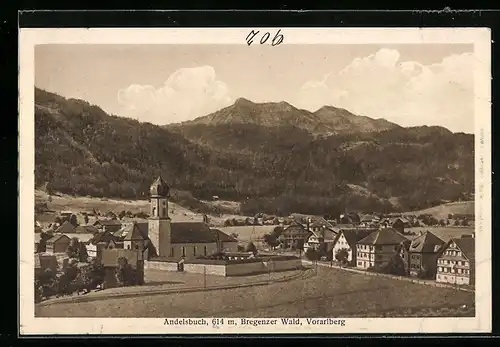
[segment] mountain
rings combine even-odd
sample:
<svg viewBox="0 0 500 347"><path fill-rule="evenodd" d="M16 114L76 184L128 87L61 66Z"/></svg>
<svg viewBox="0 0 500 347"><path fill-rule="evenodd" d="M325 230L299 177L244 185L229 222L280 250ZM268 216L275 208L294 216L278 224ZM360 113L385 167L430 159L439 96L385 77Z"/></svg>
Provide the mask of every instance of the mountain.
<svg viewBox="0 0 500 347"><path fill-rule="evenodd" d="M304 130L314 134L336 134L381 131L400 127L383 119L372 119L368 117L357 116L344 109L336 108L332 106L325 106L315 112L299 109L283 101L276 103L255 103L243 98L238 98L234 104L206 116L182 123L182 127L202 124L215 126L225 124L244 124L269 127L293 127ZM179 127L179 123L171 126L174 127Z"/></svg>
<svg viewBox="0 0 500 347"><path fill-rule="evenodd" d="M224 200L242 201L241 210L248 214L262 212L286 215L291 212L321 214L331 214L345 209L365 211L417 210L468 197L474 190L474 139L472 135L452 133L441 127L424 127L404 128L397 126L375 131L341 131L334 135L306 130L313 124L322 124L327 112L337 112L325 109L318 115L281 103L264 106L241 100L228 109L239 112L219 111L204 119L210 124L192 122L169 127L163 127L106 114L102 109L83 100L69 99L35 88L35 186L68 194L102 197L147 198L150 181L160 173L176 189L182 192L184 202L194 205L215 195ZM338 111L337 117L353 123L374 124L369 120ZM272 120L266 121L264 113L255 110L268 109ZM299 127L302 113L308 126ZM298 118L291 122L290 111Z"/></svg>

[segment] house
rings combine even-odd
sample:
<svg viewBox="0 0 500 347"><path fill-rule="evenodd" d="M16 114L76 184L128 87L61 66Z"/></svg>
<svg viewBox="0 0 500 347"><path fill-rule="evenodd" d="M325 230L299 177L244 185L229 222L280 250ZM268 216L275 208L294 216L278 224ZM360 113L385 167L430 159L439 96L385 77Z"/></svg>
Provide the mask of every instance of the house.
<svg viewBox="0 0 500 347"><path fill-rule="evenodd" d="M88 256L95 258L100 258L103 250L107 248L110 241L116 241L115 237L111 232L105 231L106 232L101 232L93 235L93 238L86 242L86 247Z"/></svg>
<svg viewBox="0 0 500 347"><path fill-rule="evenodd" d="M346 249L348 254L347 260L349 264L356 265L356 246L357 242L367 236L375 230L373 229L358 229L350 228L348 229L340 229L337 234L333 242L332 253L332 259L336 259L337 252L341 249Z"/></svg>
<svg viewBox="0 0 500 347"><path fill-rule="evenodd" d="M171 221L168 211L168 202L170 194L170 188L160 175L152 184L150 188L150 216L148 220L148 227L147 236L149 240L148 247L148 258L155 256L162 258L188 259L220 252L223 247L233 251L237 251L237 240L224 233L217 229L211 229L207 223L201 222L175 222Z"/></svg>
<svg viewBox="0 0 500 347"><path fill-rule="evenodd" d="M41 275L46 269L49 269L55 273L58 267L58 264L56 256L50 254L42 253L37 253L39 254L35 254L35 266L34 264L35 272L35 278Z"/></svg>
<svg viewBox="0 0 500 347"><path fill-rule="evenodd" d="M296 221L292 221L290 225L285 228L280 236L280 240L282 241L282 247L290 249L302 249L304 244L305 244L311 234L307 227L300 223Z"/></svg>
<svg viewBox="0 0 500 347"><path fill-rule="evenodd" d="M372 227L377 226L380 221L380 219L378 216L367 214L368 215L364 215L360 216L360 227Z"/></svg>
<svg viewBox="0 0 500 347"><path fill-rule="evenodd" d="M55 233L61 234L74 233L75 227L75 226L68 221L64 221L55 231Z"/></svg>
<svg viewBox="0 0 500 347"><path fill-rule="evenodd" d="M312 231L310 236L304 244L304 251L310 248L325 254L330 254L334 245L334 241L337 235L335 231L325 227L318 229L316 228Z"/></svg>
<svg viewBox="0 0 500 347"><path fill-rule="evenodd" d="M52 237L46 241L46 252L49 253L62 253L66 252L71 241L71 239L67 236L63 234L57 234Z"/></svg>
<svg viewBox="0 0 500 347"><path fill-rule="evenodd" d="M420 273L425 272L425 277L435 278L436 274L437 259L445 242L430 231L426 231L416 238L412 240L408 252L409 275L418 276Z"/></svg>
<svg viewBox="0 0 500 347"><path fill-rule="evenodd" d="M391 257L404 241L407 240L403 235L393 228L382 228L375 231L359 241L358 242L356 248L356 265L358 268L367 269L371 267L377 267L389 261Z"/></svg>
<svg viewBox="0 0 500 347"><path fill-rule="evenodd" d="M144 284L144 261L142 252L137 250L115 249L104 249L100 261L103 266L105 273L103 286L106 288L112 288L118 286L118 283L116 275L116 271L119 267L119 262L121 258L125 258L127 263L135 273L136 284Z"/></svg>
<svg viewBox="0 0 500 347"><path fill-rule="evenodd" d="M467 237L465 238L455 238L451 239L443 246L443 250L437 260L436 282L450 283L460 285L475 285L475 238L471 237Z"/></svg>
<svg viewBox="0 0 500 347"><path fill-rule="evenodd" d="M122 228L122 224L119 220L107 219L101 219L103 220L98 220L94 222L93 226L100 230L101 231L108 231L112 233L116 232L117 231Z"/></svg>

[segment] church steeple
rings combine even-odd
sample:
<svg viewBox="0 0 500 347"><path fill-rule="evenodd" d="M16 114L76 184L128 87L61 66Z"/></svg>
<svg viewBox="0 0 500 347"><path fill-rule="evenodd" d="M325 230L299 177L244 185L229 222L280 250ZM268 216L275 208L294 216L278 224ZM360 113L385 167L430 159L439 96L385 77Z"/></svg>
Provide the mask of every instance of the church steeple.
<svg viewBox="0 0 500 347"><path fill-rule="evenodd" d="M164 197L168 198L169 196L169 191L170 189L168 185L163 179L160 174L157 179L153 182L150 188L150 196L153 197Z"/></svg>
<svg viewBox="0 0 500 347"><path fill-rule="evenodd" d="M170 188L160 175L152 184L150 188L151 204L151 210L150 214L151 218L169 219L168 212L168 204L169 192Z"/></svg>

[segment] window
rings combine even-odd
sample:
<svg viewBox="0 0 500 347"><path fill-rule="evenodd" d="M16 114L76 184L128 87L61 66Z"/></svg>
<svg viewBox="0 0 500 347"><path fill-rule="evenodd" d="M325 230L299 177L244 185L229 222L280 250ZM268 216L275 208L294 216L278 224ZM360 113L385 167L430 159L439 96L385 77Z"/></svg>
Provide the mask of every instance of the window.
<svg viewBox="0 0 500 347"><path fill-rule="evenodd" d="M185 247L181 247L181 251L182 257L185 257L186 255L185 251Z"/></svg>
<svg viewBox="0 0 500 347"><path fill-rule="evenodd" d="M193 256L196 256L197 251L196 246L193 246Z"/></svg>
<svg viewBox="0 0 500 347"><path fill-rule="evenodd" d="M448 272L448 268L446 266L444 269L445 274L446 273Z"/></svg>
<svg viewBox="0 0 500 347"><path fill-rule="evenodd" d="M174 257L174 247L171 247L170 253L170 257Z"/></svg>
<svg viewBox="0 0 500 347"><path fill-rule="evenodd" d="M461 252L458 251L456 252L457 256L461 257L459 256L461 256Z"/></svg>
<svg viewBox="0 0 500 347"><path fill-rule="evenodd" d="M166 216L167 215L167 211L165 207L164 206L162 210L163 216Z"/></svg>
<svg viewBox="0 0 500 347"><path fill-rule="evenodd" d="M358 261L358 266L362 266L362 262L360 261Z"/></svg>
<svg viewBox="0 0 500 347"><path fill-rule="evenodd" d="M127 249L130 250L131 248L131 246L129 245L127 245Z"/></svg>
<svg viewBox="0 0 500 347"><path fill-rule="evenodd" d="M204 246L204 256L207 256L207 246Z"/></svg>

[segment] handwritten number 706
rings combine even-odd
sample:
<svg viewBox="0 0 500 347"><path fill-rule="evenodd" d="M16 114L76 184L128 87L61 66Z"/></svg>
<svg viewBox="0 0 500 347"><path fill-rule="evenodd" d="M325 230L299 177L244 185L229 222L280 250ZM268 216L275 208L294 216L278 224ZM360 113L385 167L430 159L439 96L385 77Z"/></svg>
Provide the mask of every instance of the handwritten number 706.
<svg viewBox="0 0 500 347"><path fill-rule="evenodd" d="M281 30L278 30L274 36L271 41L271 46L276 46L282 43L284 38L285 37L281 34ZM257 35L259 35L260 31L257 31L253 30L246 36L246 41L249 46L253 43ZM266 32L260 36L260 40L257 41L261 44L265 44L269 39L271 35L269 32Z"/></svg>

